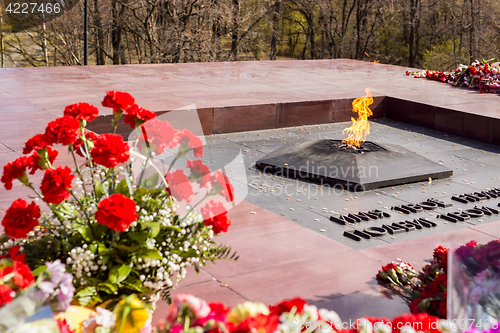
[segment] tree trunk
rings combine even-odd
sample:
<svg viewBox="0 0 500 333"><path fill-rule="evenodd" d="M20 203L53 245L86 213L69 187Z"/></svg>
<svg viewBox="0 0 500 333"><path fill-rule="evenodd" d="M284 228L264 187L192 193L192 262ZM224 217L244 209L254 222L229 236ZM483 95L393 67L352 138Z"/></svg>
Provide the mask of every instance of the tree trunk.
<svg viewBox="0 0 500 333"><path fill-rule="evenodd" d="M310 43L310 51L311 59L316 59L316 53L315 34L314 24L313 20L312 13L311 11L311 16L308 16L307 22L308 26L308 35Z"/></svg>
<svg viewBox="0 0 500 333"><path fill-rule="evenodd" d="M214 0L213 3L213 7L217 12L213 20L212 25L212 34L213 42L215 50L215 61L220 61L222 54L222 46L221 39L222 35L221 16L219 10L219 2L218 0Z"/></svg>
<svg viewBox="0 0 500 333"><path fill-rule="evenodd" d="M280 12L281 2L277 0L274 7L273 22L272 32L271 45L270 60L276 60L277 48L278 33L279 27Z"/></svg>
<svg viewBox="0 0 500 333"><path fill-rule="evenodd" d="M475 19L474 7L473 0L470 0L470 14L471 20L470 25L469 44L469 48L470 62L468 63L472 63L474 60L475 62L474 55L474 47Z"/></svg>
<svg viewBox="0 0 500 333"><path fill-rule="evenodd" d="M46 30L46 26L44 18L42 16L42 27L43 31L42 40L42 46L44 58L45 67L49 67L48 53L47 46Z"/></svg>
<svg viewBox="0 0 500 333"><path fill-rule="evenodd" d="M232 37L231 51L233 59L233 60L237 60L238 52L237 48L238 46L239 37L238 33L239 27L239 17L240 5L239 0L232 0L232 16L233 14Z"/></svg>
<svg viewBox="0 0 500 333"><path fill-rule="evenodd" d="M2 13L0 10L0 51L1 63L0 68L3 68L4 66L4 41L3 36L4 38L3 31L3 22Z"/></svg>
<svg viewBox="0 0 500 333"><path fill-rule="evenodd" d="M97 41L96 60L96 64L99 65L105 65L104 42L104 33L102 27L102 21L100 13L98 4L98 0L94 0L94 15L95 23L97 30Z"/></svg>
<svg viewBox="0 0 500 333"><path fill-rule="evenodd" d="M121 54L120 46L122 38L122 30L119 21L118 0L112 0L112 13L113 23L111 30L111 37L113 53L112 55L113 61L113 65L120 64L120 52Z"/></svg>
<svg viewBox="0 0 500 333"><path fill-rule="evenodd" d="M127 42L127 36L126 31L123 31L122 34L122 40L125 42L121 42L119 46L120 54L120 64L125 65L123 64L128 64L127 55L126 57L126 52L128 48L128 45L124 43Z"/></svg>
<svg viewBox="0 0 500 333"><path fill-rule="evenodd" d="M409 67L415 67L416 60L418 51L419 39L418 26L419 28L419 14L420 0L411 0L410 13L410 28L408 41L409 49Z"/></svg>

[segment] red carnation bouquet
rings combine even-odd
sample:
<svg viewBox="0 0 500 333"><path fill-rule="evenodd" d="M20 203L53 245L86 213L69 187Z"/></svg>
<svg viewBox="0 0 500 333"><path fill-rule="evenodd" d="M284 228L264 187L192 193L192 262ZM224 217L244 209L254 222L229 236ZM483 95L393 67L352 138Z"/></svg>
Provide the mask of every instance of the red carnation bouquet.
<svg viewBox="0 0 500 333"><path fill-rule="evenodd" d="M472 90L474 89L478 89L480 93L500 93L500 62L493 63L494 58L489 60L475 61L469 66L461 64L453 71L448 72L444 71L439 72L427 70L418 72L413 72L407 71L405 75L412 75L416 78L426 78L430 80L438 81L449 84L456 87L466 87Z"/></svg>
<svg viewBox="0 0 500 333"><path fill-rule="evenodd" d="M87 124L98 118L98 108L86 103L78 103L66 106L63 116L48 123L45 132L34 136L26 142L22 156L4 166L1 181L9 191L17 180L32 190L35 195L34 202L20 198L14 201L1 222L6 233L0 238L0 259L15 247L20 248L30 269L34 270L48 262L60 260L74 277L75 297L82 305L95 305L131 294L168 296L170 289L184 277L189 266L197 266L223 258L236 258L228 246L220 246L212 240L214 235L227 231L231 223L224 204L234 199L234 189L226 175L220 171L211 172L202 159L204 152L202 140L187 129L175 129L168 122L157 119L156 114L138 106L129 93L109 91L101 104L113 109L113 133L97 134L86 129ZM121 118L135 131L131 141L127 142L115 132ZM66 149L74 166L58 164L58 148ZM173 156L167 170L157 157L165 155L168 151ZM0 290L0 303L12 296L4 286L4 291ZM41 185L35 185L33 179L38 176L41 181ZM177 170L172 167L177 163L186 163ZM179 214L182 203L185 209Z"/></svg>
<svg viewBox="0 0 500 333"><path fill-rule="evenodd" d="M447 260L448 250L440 246L434 250L433 258L427 265L423 267L421 272L417 273L410 264L404 262L399 259L396 261L382 267L382 268L376 276L379 281L386 283L392 288L399 292L408 302L411 313L416 314L421 313L425 313L442 318L446 318L447 286Z"/></svg>

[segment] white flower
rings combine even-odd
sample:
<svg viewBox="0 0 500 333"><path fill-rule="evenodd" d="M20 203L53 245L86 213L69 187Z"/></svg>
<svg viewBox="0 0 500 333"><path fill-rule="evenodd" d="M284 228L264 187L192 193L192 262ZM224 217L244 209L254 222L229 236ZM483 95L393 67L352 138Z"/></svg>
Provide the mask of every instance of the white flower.
<svg viewBox="0 0 500 333"><path fill-rule="evenodd" d="M383 323L384 322L376 322L374 325L374 332L377 333L390 333L392 332L392 328L391 325Z"/></svg>
<svg viewBox="0 0 500 333"><path fill-rule="evenodd" d="M303 313L308 316L309 320L314 322L318 320L318 311L316 306L308 305L304 305L303 309Z"/></svg>
<svg viewBox="0 0 500 333"><path fill-rule="evenodd" d="M146 242L146 247L149 249L153 249L155 245L155 240L153 239L148 239Z"/></svg>
<svg viewBox="0 0 500 333"><path fill-rule="evenodd" d="M416 333L415 329L413 327L405 325L405 326L402 327L400 331L402 333Z"/></svg>
<svg viewBox="0 0 500 333"><path fill-rule="evenodd" d="M371 323L365 318L362 318L357 320L357 331L360 333L372 333L373 331L373 327ZM409 333L411 332L406 332Z"/></svg>
<svg viewBox="0 0 500 333"><path fill-rule="evenodd" d="M330 311L326 309L321 309L320 308L319 313L324 322L332 323L334 327L338 330L342 329L342 324L343 324L340 318L336 312L334 311Z"/></svg>

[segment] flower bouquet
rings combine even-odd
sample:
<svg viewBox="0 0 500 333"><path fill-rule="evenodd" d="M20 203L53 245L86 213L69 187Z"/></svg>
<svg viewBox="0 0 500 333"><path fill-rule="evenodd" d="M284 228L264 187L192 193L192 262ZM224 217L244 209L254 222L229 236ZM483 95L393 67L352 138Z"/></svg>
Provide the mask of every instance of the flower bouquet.
<svg viewBox="0 0 500 333"><path fill-rule="evenodd" d="M19 253L19 246L13 246L6 255L0 256L0 332L28 332L28 326L33 325L28 323L36 321L37 325L42 326L48 331L58 332L58 324L53 318L53 312L65 311L69 306L74 294L73 279L72 275L66 272L65 265L58 260L46 263L33 272L26 264L25 254Z"/></svg>
<svg viewBox="0 0 500 333"><path fill-rule="evenodd" d="M156 333L194 333L198 332L225 333L251 333L255 332L268 333L326 333L330 332L347 333L414 333L418 332L427 333L439 333L450 332L448 321L423 313L415 315L404 314L391 320L384 318L365 317L356 320L342 321L336 312L325 309L319 309L300 298L284 300L277 304L268 307L261 303L246 302L231 308L226 307L223 303L208 303L191 295L182 294L176 296L172 304L167 319L159 322L156 328Z"/></svg>
<svg viewBox="0 0 500 333"><path fill-rule="evenodd" d="M470 89L478 89L482 93L500 93L500 63L492 63L493 59L476 61L469 66L461 64L453 71L449 72L443 71L439 72L426 70L427 71L414 72L406 71L406 75L412 75L416 78L426 78L430 80L438 81L449 84L456 87L466 87Z"/></svg>
<svg viewBox="0 0 500 333"><path fill-rule="evenodd" d="M216 244L212 239L215 234L227 231L230 224L224 204L208 197L217 196L232 202L235 190L224 173L218 170L212 173L199 159L189 160L187 156L202 157L204 152L202 140L186 129L176 130L167 122L155 119L156 114L138 106L129 93L108 91L101 105L113 108L113 132L99 135L87 130L86 125L98 117L98 109L86 103L69 104L64 111L64 116L49 122L44 133L35 135L26 142L22 156L5 165L1 181L9 191L16 179L33 191L36 199L29 203L22 199L15 200L6 212L2 222L5 233L0 239L0 254L9 252L16 248L25 255L27 265L35 272L47 262L59 260L66 265L67 271L73 275L74 299L82 305L91 307L104 303L111 309L122 296L135 294L169 298L169 290L186 275L186 267L200 265L222 258L237 258L229 247ZM122 118L136 132L133 141L128 143L116 133L118 121ZM168 150L176 152L167 170L162 173L155 158ZM75 167L56 165L58 157L57 145L65 147ZM38 172L43 174L40 185L35 185L32 175ZM189 203L184 214L180 214L178 210L180 201ZM178 161L186 161L186 168L174 170L173 166ZM201 198L195 205L190 202L195 196ZM201 205L201 216L195 209ZM191 171L187 176L184 170ZM47 204L40 207L39 202Z"/></svg>
<svg viewBox="0 0 500 333"><path fill-rule="evenodd" d="M297 298L283 301L276 305L267 307L262 303L247 302L240 304L233 308L228 308L222 303L208 303L192 295L182 294L176 296L171 305L168 317L157 326L158 333L164 333L169 332L173 333L204 332L294 332L298 333L303 332L336 332L342 330L342 324L339 317L335 312L317 308L301 298Z"/></svg>
<svg viewBox="0 0 500 333"><path fill-rule="evenodd" d="M459 248L455 251L449 253L449 276L450 286L448 303L449 307L449 319L463 330L473 328L481 330L498 329L498 322L500 318L500 241L493 241L483 245L479 245L475 242L471 242Z"/></svg>
<svg viewBox="0 0 500 333"><path fill-rule="evenodd" d="M500 316L500 240L495 240L483 245L478 245L476 241L471 241L453 251L440 246L434 249L433 257L428 265L424 266L421 272L417 274L410 265L399 260L382 267L377 275L377 279L400 292L408 301L411 313L427 313L451 320L452 328L462 331L474 328L485 329L497 327Z"/></svg>
<svg viewBox="0 0 500 333"><path fill-rule="evenodd" d="M442 318L446 318L447 314L447 249L440 246L434 250L433 258L428 265L424 266L421 272L417 273L411 264L404 262L399 259L382 267L376 276L377 280L383 283L400 293L408 303L411 313L415 314L422 313L427 313Z"/></svg>

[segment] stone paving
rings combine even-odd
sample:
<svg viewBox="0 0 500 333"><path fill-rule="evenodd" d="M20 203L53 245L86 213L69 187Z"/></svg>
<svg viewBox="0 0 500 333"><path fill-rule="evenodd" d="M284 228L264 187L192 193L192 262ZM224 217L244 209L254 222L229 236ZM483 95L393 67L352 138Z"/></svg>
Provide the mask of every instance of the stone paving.
<svg viewBox="0 0 500 333"><path fill-rule="evenodd" d="M356 242L343 236L343 231L353 227L339 225L330 221L328 217L380 209L392 214L391 218L369 222L365 222L365 226L375 226L410 219L425 217L436 221L437 214L474 207L451 200L451 196L483 190L494 187L500 187L500 147L476 142L431 130L384 119L371 121L371 133L367 139L375 142L399 144L453 170L454 177L421 183L403 185L356 193L343 191L339 188L291 179L261 172L255 168L255 161L285 143L322 138L343 139L342 129L347 127L348 123L329 124L312 126L208 136L207 154L205 162L213 169L221 168L242 151L247 169L247 179L248 193L245 199L250 202L283 217L355 249L367 248L386 243L391 243L482 223L473 219L465 224L440 223L438 228L419 230L410 233ZM434 197L447 203L453 203L453 207L423 212L406 216L390 210L392 206L420 202ZM480 219L484 222L498 220L497 216L494 215ZM492 200L483 204L496 207L499 200ZM218 163L211 163L212 159Z"/></svg>
<svg viewBox="0 0 500 333"><path fill-rule="evenodd" d="M190 273L174 293L191 293L211 301L225 301L229 306L247 300L271 304L290 297L301 296L318 306L336 310L344 320L370 315L391 317L409 311L404 301L377 284L374 277L380 266L398 257L420 268L432 254L432 249L439 245L454 247L473 239L484 242L500 237L500 218L493 216L455 224L436 219L436 213L473 207L449 200L452 195L472 192L500 185L500 147L490 143L498 143L500 111L499 97L450 87L440 83L408 78L403 74L406 68L340 59L342 60L219 63L0 69L0 165L19 157L26 140L33 135L43 131L47 122L61 115L65 105L77 102L88 102L99 106L106 90L129 91L136 99L138 104L159 113L196 104L207 144L205 159L212 169L226 166L241 152L246 176L233 181L238 193L242 193L238 205L229 211L233 224L229 232L217 238L218 242L231 245L241 257L237 262L224 261L202 268L200 274ZM454 176L450 178L359 193L344 192L334 188L263 174L253 166L256 160L287 142L323 138L343 139L342 130L351 116L350 103L353 98L363 96L366 86L375 89L374 118L369 140L400 145L454 170ZM342 236L343 231L359 227L350 225L342 226L330 221L329 216L370 210L377 208L393 214L384 223L425 216L439 224L436 228L357 242ZM452 208L403 216L390 210L391 206L422 201L432 197L454 204ZM15 198L29 194L16 183L12 191L0 190L0 218ZM110 111L100 107L102 115L94 129L103 133ZM155 322L168 312L166 303L161 303L155 315ZM58 159L61 164L71 164L71 159L63 154ZM492 199L480 204L495 207L500 200ZM367 225L374 226L379 222L363 222Z"/></svg>
<svg viewBox="0 0 500 333"><path fill-rule="evenodd" d="M343 139L342 131L349 123L328 124L207 136L206 161L212 168L222 168L242 151L246 170L248 192L245 201L229 212L234 224L231 231L217 239L221 242L229 244L241 255L237 262L220 262L202 269L201 275L188 277L174 293L192 292L214 301L222 298L231 305L246 300L274 303L283 298L301 295L316 305L337 311L343 319L353 319L366 315L391 317L409 311L403 300L377 284L374 277L380 266L398 258L405 260L420 268L432 255L433 248L439 245L455 247L473 239L483 243L500 236L500 224L498 215L474 219L464 223L452 223L437 218L437 214L472 208L475 204L464 204L451 200L451 196L500 187L500 147L386 119L371 121L371 133L367 139L376 142L389 142L400 145L453 169L453 177L422 183L416 183L356 193L264 173L255 168L255 161L285 143L309 139L328 138ZM435 228L422 230L356 242L342 235L345 230L413 219L425 216L439 225ZM369 210L380 209L391 214L391 218L347 226L341 226L329 220L329 216ZM392 206L423 201L436 197L453 207L405 215L390 210ZM500 199L491 199L477 204L497 208Z"/></svg>

